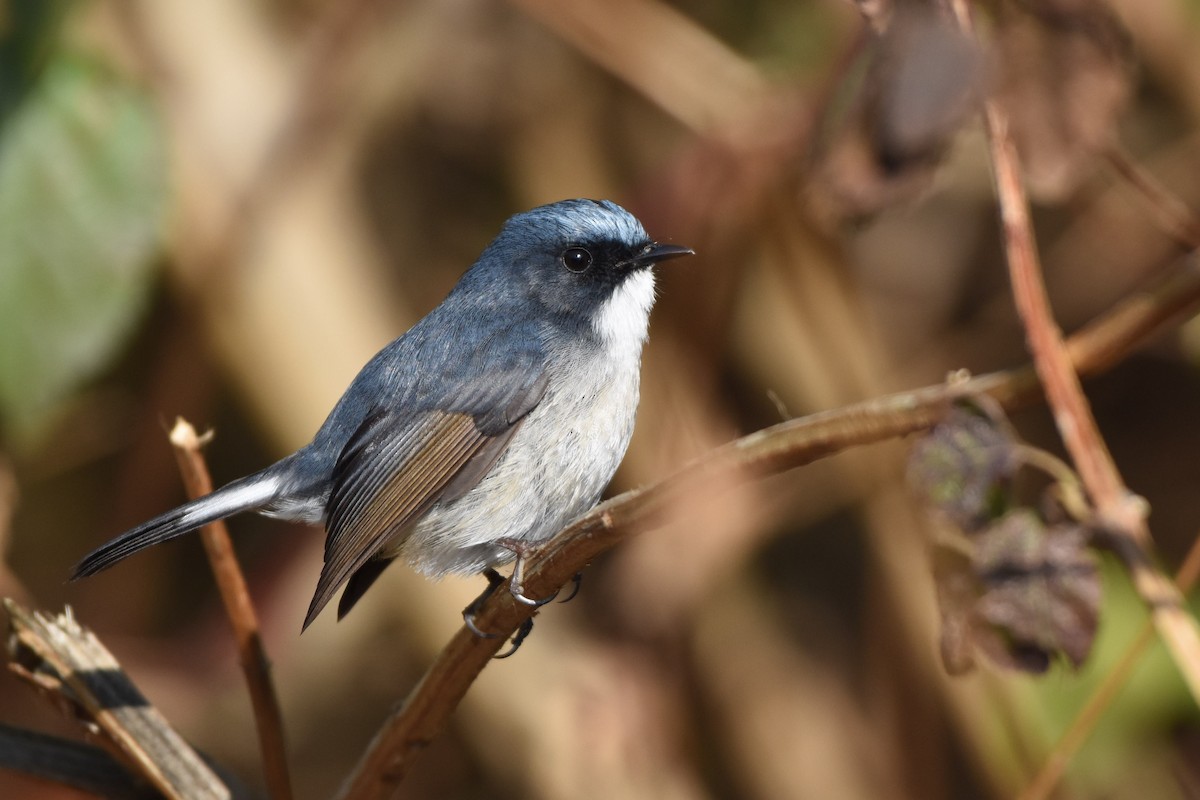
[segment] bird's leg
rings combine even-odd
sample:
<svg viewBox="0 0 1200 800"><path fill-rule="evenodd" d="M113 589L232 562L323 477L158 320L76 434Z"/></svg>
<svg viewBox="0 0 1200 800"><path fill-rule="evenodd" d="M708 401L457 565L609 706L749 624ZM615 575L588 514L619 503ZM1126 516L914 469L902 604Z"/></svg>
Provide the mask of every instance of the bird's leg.
<svg viewBox="0 0 1200 800"><path fill-rule="evenodd" d="M463 610L463 617L464 623L471 632L478 637L484 639L496 638L496 634L488 633L480 630L475 623L475 617L485 603L501 584L505 581L504 577L493 568L489 567L482 572L488 581L488 585L482 593Z"/></svg>
<svg viewBox="0 0 1200 800"><path fill-rule="evenodd" d="M526 555L533 548L529 543L516 539L505 537L495 541L496 544L509 550L515 554L516 558L509 582L510 592L517 601L532 607L539 607L553 601L559 595L557 591L544 599L531 599L524 595L524 587L523 583Z"/></svg>
<svg viewBox="0 0 1200 800"><path fill-rule="evenodd" d="M497 635L480 630L475 623L475 616L497 588L505 582L505 578L494 569L489 567L482 572L488 581L488 585L482 593L463 610L464 623L473 634L482 639L494 639ZM509 648L504 652L492 657L496 659L508 658L516 652L532 630L534 622L532 617L522 622L512 640Z"/></svg>

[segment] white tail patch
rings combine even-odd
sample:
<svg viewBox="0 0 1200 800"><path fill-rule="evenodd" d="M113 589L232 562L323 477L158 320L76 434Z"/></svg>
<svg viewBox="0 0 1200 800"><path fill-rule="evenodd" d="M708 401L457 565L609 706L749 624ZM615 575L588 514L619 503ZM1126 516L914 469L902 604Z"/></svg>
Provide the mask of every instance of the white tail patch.
<svg viewBox="0 0 1200 800"><path fill-rule="evenodd" d="M273 498L281 483L279 476L270 476L236 487L223 488L197 502L195 508L183 515L180 521L186 527L195 527L216 519L263 506Z"/></svg>

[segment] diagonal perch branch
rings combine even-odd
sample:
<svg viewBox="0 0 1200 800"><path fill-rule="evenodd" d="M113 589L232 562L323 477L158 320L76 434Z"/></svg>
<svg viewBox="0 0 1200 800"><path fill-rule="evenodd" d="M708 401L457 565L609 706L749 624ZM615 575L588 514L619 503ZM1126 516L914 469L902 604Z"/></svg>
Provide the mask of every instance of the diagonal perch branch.
<svg viewBox="0 0 1200 800"><path fill-rule="evenodd" d="M595 557L625 538L654 525L660 512L683 492L718 490L736 481L798 467L853 446L888 440L924 429L937 420L950 400L966 395L987 394L1008 409L1036 401L1041 390L1033 365L1020 368L884 397L776 425L726 444L653 487L623 493L596 508L530 554L525 583L530 596L549 596ZM415 754L434 738L475 679L506 639L537 611L515 602L508 592L496 592L474 618L478 628L497 634L496 639L481 639L463 627L445 647L406 699L387 719L337 796L342 800L383 800L400 783ZM1076 369L1083 374L1096 372L1114 363L1165 324L1200 305L1200 259L1193 253L1144 289L1132 295L1069 339L1066 348Z"/></svg>

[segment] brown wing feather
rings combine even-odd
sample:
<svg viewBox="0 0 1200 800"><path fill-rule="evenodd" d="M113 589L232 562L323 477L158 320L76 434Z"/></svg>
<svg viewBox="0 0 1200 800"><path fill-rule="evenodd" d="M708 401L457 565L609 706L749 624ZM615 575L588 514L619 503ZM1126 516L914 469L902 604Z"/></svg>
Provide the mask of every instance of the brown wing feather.
<svg viewBox="0 0 1200 800"><path fill-rule="evenodd" d="M521 424L519 420L511 428L488 440L444 488L437 499L442 502L450 502L466 494L487 474L506 448L509 440ZM394 559L386 556L374 556L352 573L343 590L338 605L338 620L342 619L353 608L379 576Z"/></svg>
<svg viewBox="0 0 1200 800"><path fill-rule="evenodd" d="M342 615L356 602L386 566L367 562L387 559L411 525L437 501L460 498L478 484L500 458L525 417L543 398L549 379L539 350L515 351L505 349L484 379L460 383L440 402L422 411L382 411L367 418L350 438L339 457L326 510L327 528L325 563L304 624L306 628L342 585L355 576L339 609Z"/></svg>
<svg viewBox="0 0 1200 800"><path fill-rule="evenodd" d="M437 501L452 479L493 439L479 431L471 415L429 412L417 420L404 420L406 430L381 446L368 445L349 453L343 474L350 476L344 483L336 480L329 503L328 532L324 566L303 627L307 627L346 580ZM370 421L371 433L361 438L375 442L388 422Z"/></svg>

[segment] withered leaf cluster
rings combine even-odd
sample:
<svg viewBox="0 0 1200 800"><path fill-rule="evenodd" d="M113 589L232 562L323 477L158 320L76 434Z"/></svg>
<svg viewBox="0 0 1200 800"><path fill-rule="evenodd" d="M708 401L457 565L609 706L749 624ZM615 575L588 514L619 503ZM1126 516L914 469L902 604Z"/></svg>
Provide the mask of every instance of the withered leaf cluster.
<svg viewBox="0 0 1200 800"><path fill-rule="evenodd" d="M959 532L952 542L933 545L933 567L943 625L941 647L945 668L955 675L973 669L977 652L999 666L1037 674L1045 671L1059 658L1078 668L1089 654L1097 627L1101 595L1100 580L1087 526L1058 512L1055 503L1042 504L1056 511L1050 515L1021 502L1013 487L1014 474L1027 462L1028 447L1020 443L1004 421L960 404L914 446L909 463L909 479L928 504ZM1050 498L1060 489L1054 482L1045 491Z"/></svg>

